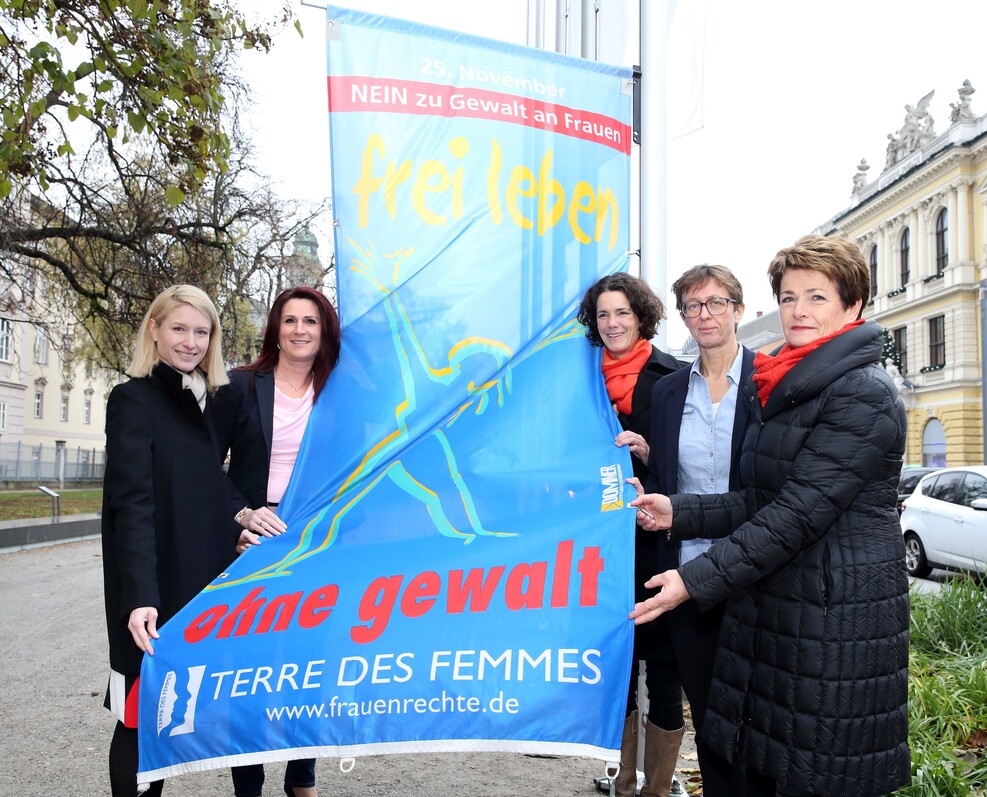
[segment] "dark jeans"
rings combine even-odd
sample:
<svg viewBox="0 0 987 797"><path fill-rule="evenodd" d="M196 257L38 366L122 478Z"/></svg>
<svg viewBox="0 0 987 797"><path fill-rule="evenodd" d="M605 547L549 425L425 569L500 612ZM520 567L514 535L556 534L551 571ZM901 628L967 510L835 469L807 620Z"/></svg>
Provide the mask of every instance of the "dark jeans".
<svg viewBox="0 0 987 797"><path fill-rule="evenodd" d="M648 706L647 719L662 730L675 731L681 728L684 723L682 692L672 653L666 616L662 616L651 622L635 629L635 647L625 716L629 716L639 705L637 692L638 682L638 659L646 660L646 671L645 684L647 692Z"/></svg>
<svg viewBox="0 0 987 797"><path fill-rule="evenodd" d="M265 779L264 764L254 764L234 767L231 770L235 797L260 797ZM284 783L286 787L312 787L316 785L315 770L315 759L297 759L286 763Z"/></svg>

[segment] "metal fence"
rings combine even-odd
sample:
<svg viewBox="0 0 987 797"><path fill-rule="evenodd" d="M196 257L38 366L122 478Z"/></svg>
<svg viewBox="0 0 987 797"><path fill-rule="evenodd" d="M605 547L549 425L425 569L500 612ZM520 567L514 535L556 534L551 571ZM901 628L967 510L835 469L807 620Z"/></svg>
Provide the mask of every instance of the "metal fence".
<svg viewBox="0 0 987 797"><path fill-rule="evenodd" d="M105 448L70 447L56 444L27 444L19 442L0 443L0 482L32 481L53 482L77 482L102 481L105 469Z"/></svg>

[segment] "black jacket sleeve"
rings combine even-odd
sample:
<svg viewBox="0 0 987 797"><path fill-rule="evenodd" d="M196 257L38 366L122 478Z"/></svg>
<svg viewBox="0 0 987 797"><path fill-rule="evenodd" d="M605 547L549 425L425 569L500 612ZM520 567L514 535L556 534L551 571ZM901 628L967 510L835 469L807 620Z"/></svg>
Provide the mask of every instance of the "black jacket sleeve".
<svg viewBox="0 0 987 797"><path fill-rule="evenodd" d="M153 459L154 426L150 411L137 392L120 386L110 393L106 411L106 468L104 486L114 517L112 541L120 578L120 616L125 619L134 608L146 606L161 607L157 577L157 569Z"/></svg>

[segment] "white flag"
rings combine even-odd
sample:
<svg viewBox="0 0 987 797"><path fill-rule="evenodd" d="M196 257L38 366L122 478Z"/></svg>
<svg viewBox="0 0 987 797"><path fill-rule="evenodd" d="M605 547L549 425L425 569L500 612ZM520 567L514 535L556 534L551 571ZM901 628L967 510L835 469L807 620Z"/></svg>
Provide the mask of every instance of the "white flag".
<svg viewBox="0 0 987 797"><path fill-rule="evenodd" d="M680 137L703 127L703 97L706 0L668 0L668 31L666 56L667 138Z"/></svg>

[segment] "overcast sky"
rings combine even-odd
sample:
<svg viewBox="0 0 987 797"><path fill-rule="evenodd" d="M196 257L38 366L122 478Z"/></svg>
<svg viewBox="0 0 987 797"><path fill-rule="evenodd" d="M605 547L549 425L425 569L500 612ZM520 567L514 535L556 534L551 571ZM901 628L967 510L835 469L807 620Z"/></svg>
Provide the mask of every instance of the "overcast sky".
<svg viewBox="0 0 987 797"><path fill-rule="evenodd" d="M871 180L883 171L888 134L900 130L906 106L935 90L930 109L937 134L948 128L950 107L964 78L976 88L971 107L978 116L987 113L987 3L974 0L797 0L707 0L703 129L668 143L668 220L667 265L669 281L695 263L710 262L730 266L744 283L748 317L775 309L764 272L774 252L821 225L849 205L853 176L861 158L867 158ZM280 35L271 54L247 61L248 77L257 92L256 135L260 166L275 178L285 196L318 199L329 193L328 126L325 109L324 12L293 0L292 6L307 35L301 40L293 30ZM489 4L460 0L355 0L341 5L524 44L526 32L526 0L503 0ZM680 348L686 337L685 327L674 317L667 325L667 345ZM275 14L279 0L252 0L263 13ZM671 304L667 286L658 293Z"/></svg>

